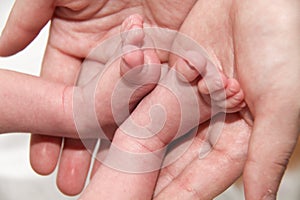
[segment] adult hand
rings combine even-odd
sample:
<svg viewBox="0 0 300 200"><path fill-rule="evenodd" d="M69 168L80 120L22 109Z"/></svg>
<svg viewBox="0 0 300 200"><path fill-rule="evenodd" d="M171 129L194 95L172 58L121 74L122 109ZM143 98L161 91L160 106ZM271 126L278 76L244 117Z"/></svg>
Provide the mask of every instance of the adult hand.
<svg viewBox="0 0 300 200"><path fill-rule="evenodd" d="M271 10L266 9L271 4L263 5L258 2L253 3L249 2L230 4L226 5L221 13L231 17L223 18L217 23L207 11L205 16L201 15L198 19L201 23L205 24L203 30L212 30L212 35L199 34L203 39L200 40L206 48L211 48L218 59L223 66L235 66L235 60L239 63L238 68L238 76L241 80L246 94L246 100L249 105L255 120L255 127L252 138L252 143L256 145L263 142L276 140L277 147L278 152L272 156L268 156L271 148L273 153L273 146L261 148L251 145L249 167L246 167L246 177L249 181L246 185L246 193L252 198L257 199L270 192L275 194L283 172L282 168L272 167L272 163L280 163L286 165L286 160L291 152L296 141L297 127L293 126L298 123L298 102L294 103L295 99L295 93L291 90L287 90L288 85L292 83L296 91L295 83L296 77L299 73L292 67L293 76L289 77L287 82L279 82L276 76L271 79L265 80L264 76L268 75L273 73L273 64L282 65L280 62L285 61L289 66L295 66L297 56L288 57L290 52L299 55L298 51L295 47L299 41L296 32L299 25L293 20L299 17L295 14L292 18L290 13L297 13L292 10L298 7L297 2L288 5L284 2L278 1L279 4L272 4ZM264 125L279 119L279 118L269 118L269 116L257 111L269 111L274 109L272 96L270 91L276 91L276 96L286 100L286 95L293 96L288 102L296 106L296 109L287 109L288 112L281 113L284 110L288 107L285 101L277 101L276 112L281 112L280 119L282 119L283 114L287 116L283 122L284 126L280 126L277 131L270 134L261 134L264 129ZM275 56L280 56L279 61L269 57L265 56L259 59L253 53L257 47L257 43L261 43L269 45L280 51L279 46L287 48L283 52L279 51L273 52ZM214 14L214 9L218 11L217 6L199 1L200 8L193 11L202 14L201 10L211 9ZM247 79L246 67L242 69L241 66L249 66L251 74L255 76L261 73L263 74L257 82ZM268 176L261 176L260 186L252 177L265 171L272 175ZM279 35L283 35L290 38L291 42L287 46L283 45L284 40L279 40ZM283 129L290 134L282 136L277 132ZM252 6L249 12L238 12L245 9L246 5ZM266 49L262 48L259 52L264 55L268 55ZM224 45L236 51L223 51ZM249 38L256 39L255 45L250 44ZM245 20L246 28L238 20L240 19ZM282 15L275 14L274 10L278 10L284 14ZM273 20L276 22L279 16L278 27L274 26ZM230 19L234 19L234 30L231 23ZM283 16L290 16L289 20L284 20ZM253 64L253 60L262 62ZM224 69L228 72L233 72L233 70ZM285 71L282 71L278 74L283 75ZM247 38L247 40L241 41L241 38ZM263 19L256 19L259 15ZM220 34L220 30L223 31L224 35ZM244 57L245 52L250 53ZM255 89L251 93L251 87ZM263 155L267 157L265 162ZM257 34L262 36L256 38ZM282 124L280 123L273 123L276 125ZM237 43L232 42L233 38ZM271 40L267 40L270 35ZM276 87L272 87L275 82ZM282 154L283 152L284 156L277 156ZM271 177L276 177L272 181ZM269 15L264 14L267 11ZM210 40L205 41L208 37ZM268 97L265 99L260 97ZM285 151L281 151L283 147ZM271 43L276 40L276 43ZM284 70L291 70L287 68ZM286 93L279 93L283 91ZM265 18L270 17L270 19Z"/></svg>
<svg viewBox="0 0 300 200"><path fill-rule="evenodd" d="M75 84L76 80L82 61L88 54L95 45L112 35L118 33L122 22L126 17L132 14L138 13L144 16L146 23L155 26L161 26L173 29L178 30L184 20L190 9L196 1L194 0L186 1L184 5L179 1L105 1L79 0L73 1L65 0L53 1L55 0L45 1L41 0L33 2L28 0L19 0L16 1L5 28L0 39L0 56L8 56L14 54L26 47L37 35L44 25L51 19L50 34L42 66L41 76L45 79L71 85ZM90 155L82 144L80 140L65 139L59 166L57 183L61 191L67 194L72 195L78 194L82 190L89 167L90 159ZM60 153L62 138L43 136L32 136L31 141L30 159L32 167L37 173L45 175L51 173L55 169Z"/></svg>
<svg viewBox="0 0 300 200"><path fill-rule="evenodd" d="M205 47L212 58L223 67L224 71L229 75L238 77L246 94L246 99L254 120L249 149L244 174L246 199L276 199L276 194L284 171L297 140L299 129L299 104L297 92L300 88L297 83L300 77L300 73L298 65L300 52L299 30L299 13L295 8L299 7L299 1L288 2L279 1L275 4L271 2L255 2L251 1L235 2L206 2L198 1L190 13L180 30L189 35ZM227 156L234 158L235 167L229 170L228 177L219 180L217 189L202 190L203 184L215 175L202 173L194 174L200 161L191 159L185 162L179 162L170 168L171 173L162 171L158 180L156 198L177 197L178 193L174 194L180 187L184 188L183 198L195 198L199 196L208 199L212 198L230 184L239 175L243 162L242 155L234 156L240 150L233 148ZM106 196L104 192L94 188L105 188L105 192L118 190L114 194L116 198L123 192L117 181L112 184L108 181L104 182L96 181L107 178L106 174L114 174L114 180L125 180L128 189L127 194L140 196L151 195L158 172L141 175L130 175L102 166L97 173L88 190L83 196L93 199L93 192ZM122 139L122 145L130 144L132 149L133 144ZM114 139L122 138L122 133L118 132ZM219 143L214 147L218 149L218 145L224 143L220 137ZM217 169L218 163L213 162ZM246 144L245 140L241 143Z"/></svg>
<svg viewBox="0 0 300 200"><path fill-rule="evenodd" d="M300 22L299 1L288 1L246 1L240 2L237 6L238 13L236 17L236 50L237 54L236 58L237 72L246 94L246 100L255 120L250 144L248 157L244 172L245 182L246 199L276 199L276 194L282 177L297 141L300 128L300 111L299 92L300 86L299 82L300 74L300 70L299 66L300 60Z"/></svg>
<svg viewBox="0 0 300 200"><path fill-rule="evenodd" d="M199 157L199 151L200 147L209 151L210 142L214 143L213 140L207 140L207 134L211 128L208 123L201 124L198 128L196 135L191 135L178 143L170 153L170 155L174 149L176 157L176 152L184 153L179 157L160 171L155 170L147 173L133 173L123 172L105 165L101 165L91 181L82 195L80 199L92 200L101 198L120 199L203 199L212 199L217 196L229 187L242 173L246 158L251 130L251 127L237 114L229 114L226 118L224 126L221 133L217 133L213 136L220 136L218 141L207 156ZM123 132L117 131L114 140L123 148L129 149L136 152L138 151L143 152L144 148L133 138L122 136ZM117 160L128 166L132 158L127 157ZM216 121L223 123L221 116L217 116ZM153 146L160 145L160 142L152 143ZM148 165L152 165L155 163L144 161ZM185 152L186 143L190 144ZM111 156L118 158L118 155L113 155L113 150ZM203 155L206 153L204 149Z"/></svg>
<svg viewBox="0 0 300 200"><path fill-rule="evenodd" d="M223 67L224 71L230 76L237 76L245 93L245 98L254 119L254 123L244 175L246 199L275 199L279 184L297 140L299 129L299 93L300 85L298 81L300 77L300 70L299 66L300 58L300 23L299 1L292 1L288 2L279 0L275 1L239 1L233 2L229 1L216 3L199 1L193 8L181 29L205 47L213 59ZM195 27L198 27L196 31L189 31Z"/></svg>

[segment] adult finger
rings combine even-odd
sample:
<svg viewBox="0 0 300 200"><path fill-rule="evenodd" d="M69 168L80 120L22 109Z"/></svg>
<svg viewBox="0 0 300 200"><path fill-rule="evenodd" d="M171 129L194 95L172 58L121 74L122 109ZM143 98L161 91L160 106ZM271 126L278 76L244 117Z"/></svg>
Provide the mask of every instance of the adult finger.
<svg viewBox="0 0 300 200"><path fill-rule="evenodd" d="M236 7L237 13L234 24L236 37L235 36L236 62L238 75L241 85L245 92L245 98L247 103L254 118L254 127L250 142L248 159L245 169L245 194L247 199L276 199L276 195L279 185L287 164L296 142L299 129L299 92L300 86L298 83L300 76L299 63L300 45L299 34L300 27L299 21L300 17L299 12L296 8L299 8L299 1L294 0L289 2L279 0L271 6L271 1L250 1L236 2Z"/></svg>
<svg viewBox="0 0 300 200"><path fill-rule="evenodd" d="M60 190L65 194L70 195L76 195L80 193L84 187L89 170L90 165L91 161L91 153L96 143L96 140L90 139L83 142L79 139L71 139L67 138L69 139L65 139L60 160L57 178L57 185ZM83 144L88 144L89 144L86 148ZM93 148L88 150L87 148Z"/></svg>
<svg viewBox="0 0 300 200"><path fill-rule="evenodd" d="M69 85L73 85L75 83L77 75L80 69L81 61L80 59L71 56L63 53L59 50L50 44L47 47L41 73L41 77L48 80L65 83ZM37 136L33 135L31 141L30 158L32 167L37 173L42 174L48 174L52 172L55 168L60 154L60 150L62 138L58 138L43 136ZM65 175L66 179L71 176ZM72 166L67 166L71 169L72 169ZM74 173L72 176L74 177ZM73 149L79 149L78 148ZM84 149L84 147L81 148ZM69 164L72 165L72 163Z"/></svg>
<svg viewBox="0 0 300 200"><path fill-rule="evenodd" d="M283 175L289 160L296 144L299 130L299 125L298 116L295 116L294 112L284 114L282 110L277 112L272 112L272 114L267 116L256 116L249 150L248 160L247 160L244 173L245 193L247 199L262 199L267 200L276 199L276 194Z"/></svg>
<svg viewBox="0 0 300 200"><path fill-rule="evenodd" d="M9 17L6 25L4 29L0 38L0 56L8 56L16 53L23 49L37 36L40 31L47 23L51 18L55 7L54 0L45 1L41 0L36 1L24 0L17 0L14 5Z"/></svg>

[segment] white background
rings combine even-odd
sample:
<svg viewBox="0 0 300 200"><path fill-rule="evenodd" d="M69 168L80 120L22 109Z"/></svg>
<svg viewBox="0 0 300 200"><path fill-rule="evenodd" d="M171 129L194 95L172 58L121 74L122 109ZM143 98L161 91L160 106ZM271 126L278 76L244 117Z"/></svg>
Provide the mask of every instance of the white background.
<svg viewBox="0 0 300 200"><path fill-rule="evenodd" d="M22 133L6 135L0 135L0 200L52 200L56 199L63 200L77 199L62 195L57 189L55 180L56 172L51 175L46 177L37 175L31 168L29 162L29 135ZM8 69L34 75L39 75L40 67L47 39L49 26L46 26L35 41L23 51L15 55L8 58L0 58L0 69ZM297 171L288 172L281 186L281 190L278 199L291 200L296 200L300 199L299 191L300 185L300 175L299 170ZM4 26L14 1L12 0L6 0L0 2L0 30L2 30ZM217 199L222 200L243 200L242 191L236 187L232 187Z"/></svg>

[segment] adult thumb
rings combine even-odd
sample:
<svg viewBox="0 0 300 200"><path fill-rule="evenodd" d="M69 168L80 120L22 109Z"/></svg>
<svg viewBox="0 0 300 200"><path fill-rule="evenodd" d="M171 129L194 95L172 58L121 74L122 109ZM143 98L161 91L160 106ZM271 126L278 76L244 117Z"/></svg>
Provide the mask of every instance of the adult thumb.
<svg viewBox="0 0 300 200"><path fill-rule="evenodd" d="M9 56L15 54L23 49L38 35L40 31L47 23L51 18L53 14L55 7L54 0L45 1L43 0L38 0L34 1L28 0L17 0L14 5L11 12L5 27L3 31L0 38L0 56Z"/></svg>
<svg viewBox="0 0 300 200"><path fill-rule="evenodd" d="M278 189L283 175L297 141L299 130L299 125L298 112L286 112L285 110L278 109L278 111L272 111L268 112L268 115L261 113L256 115L248 153L248 157L245 168L244 173L245 195L247 199L275 200Z"/></svg>

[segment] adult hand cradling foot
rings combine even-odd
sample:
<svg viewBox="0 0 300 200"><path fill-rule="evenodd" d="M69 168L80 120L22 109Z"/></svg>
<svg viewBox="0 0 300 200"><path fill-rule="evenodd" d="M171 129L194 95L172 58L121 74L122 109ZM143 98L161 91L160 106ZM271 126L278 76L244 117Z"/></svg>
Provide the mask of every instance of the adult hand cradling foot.
<svg viewBox="0 0 300 200"><path fill-rule="evenodd" d="M193 198L210 199L222 192L236 180L244 170L246 199L261 199L266 198L275 199L280 180L296 142L299 130L299 103L298 98L300 72L298 67L300 51L299 2L295 0L287 3L283 1L270 2L266 1L218 2L190 1L185 3L174 1L130 1L126 2L110 1L106 2L78 1L35 2L17 1L0 40L0 55L9 55L17 52L25 47L37 34L50 18L52 23L49 41L45 55L42 73L43 80L15 73L1 71L2 80L8 82L15 79L26 81L26 84L10 83L15 89L4 87L0 90L6 94L17 91L26 104L16 104L7 110L7 100L1 103L3 113L8 113L0 118L7 125L2 127L2 133L14 130L65 136L76 135L74 125L66 126L61 122L72 121L71 115L66 117L61 105L61 95L66 87L70 87L75 83L82 61L93 47L118 32L124 19L132 14L137 13L142 15L146 25L165 27L185 33L205 48L212 63L224 70L219 72L225 81L222 89L229 104L237 111L236 106L243 105L243 93L254 120L254 126L250 128L239 114L227 115L224 128L217 143L206 157L199 159L199 148L212 139L205 136L209 123L200 125L193 141L185 153L175 162L162 169L143 174L129 174L101 165L87 189L83 194L82 199L95 199L100 197L134 199L150 199L155 190L154 198L161 199L170 198L189 199ZM58 178L58 184L61 190L67 194L78 194L83 187L90 162L90 155L79 140L67 139L61 157ZM159 63L169 61L170 66L176 66L180 74L193 84L199 81L199 74L192 73L191 69L199 67L189 59L172 57L168 58L168 54L158 51L158 56L154 51L137 50L120 59L121 67L117 66L118 62L112 64L111 70L107 70L103 77L106 86L127 72L122 69L145 63ZM32 166L38 173L45 174L51 173L55 167L59 156L61 139L41 136L33 136L32 141L31 158ZM176 114L176 109L172 110L172 104L167 103L172 97L164 99L158 94L166 92L158 85L135 109L131 117L138 121L143 122L149 106L156 102L166 105L167 111ZM138 154L146 150L134 144L142 144L123 132L117 129L112 143ZM132 109L147 94L153 89L153 85L143 89L132 104ZM33 122L27 119L37 113L51 119L47 124L42 120ZM100 106L101 116L111 116L110 110L105 110L107 106ZM205 84L199 83L199 91L204 99ZM149 147L160 147L159 141L151 141ZM211 75L199 72L201 76L210 80ZM16 108L23 114L15 115L11 111ZM14 95L10 95L10 102L18 102ZM30 107L26 106L33 98L35 103ZM112 131L118 128L113 124L108 126ZM220 99L211 95L213 100L224 100L224 96ZM104 87L103 91L111 92L110 87ZM48 163L42 161L49 158L54 162ZM194 76L198 78L196 82L189 79ZM177 123L168 130L177 129ZM222 73L238 79L227 78ZM103 120L111 121L111 118L103 117ZM21 16L27 20L18 20ZM68 169L77 172L72 174ZM34 91L27 89L35 87ZM167 137L164 142L170 142ZM230 94L230 87L234 92Z"/></svg>

